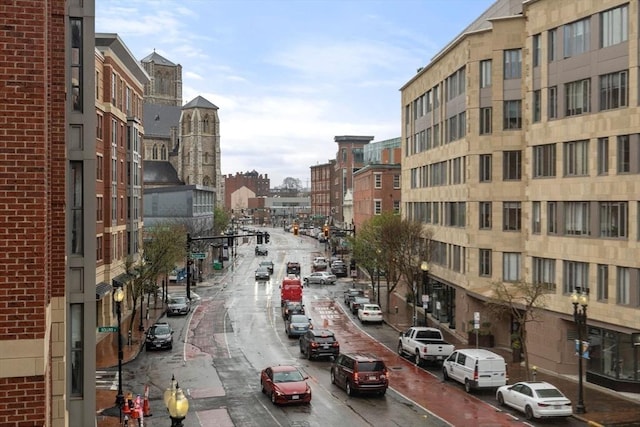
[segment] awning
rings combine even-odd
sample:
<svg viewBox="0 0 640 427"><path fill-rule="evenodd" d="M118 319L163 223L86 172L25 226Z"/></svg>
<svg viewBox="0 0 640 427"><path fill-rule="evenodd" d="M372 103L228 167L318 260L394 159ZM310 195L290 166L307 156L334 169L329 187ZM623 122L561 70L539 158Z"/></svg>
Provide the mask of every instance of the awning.
<svg viewBox="0 0 640 427"><path fill-rule="evenodd" d="M97 301L101 300L104 296L111 292L112 288L110 284L103 282L96 284L96 301Z"/></svg>
<svg viewBox="0 0 640 427"><path fill-rule="evenodd" d="M123 273L119 275L112 279L112 282L114 286L122 286L126 285L129 281L135 279L135 276L127 274L128 273Z"/></svg>

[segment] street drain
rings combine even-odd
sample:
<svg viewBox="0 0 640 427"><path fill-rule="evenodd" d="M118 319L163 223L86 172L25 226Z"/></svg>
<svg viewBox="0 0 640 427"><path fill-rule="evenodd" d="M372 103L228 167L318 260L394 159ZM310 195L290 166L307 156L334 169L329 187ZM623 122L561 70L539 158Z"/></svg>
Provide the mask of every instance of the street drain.
<svg viewBox="0 0 640 427"><path fill-rule="evenodd" d="M400 366L394 366L390 368L393 370L401 370L404 368Z"/></svg>

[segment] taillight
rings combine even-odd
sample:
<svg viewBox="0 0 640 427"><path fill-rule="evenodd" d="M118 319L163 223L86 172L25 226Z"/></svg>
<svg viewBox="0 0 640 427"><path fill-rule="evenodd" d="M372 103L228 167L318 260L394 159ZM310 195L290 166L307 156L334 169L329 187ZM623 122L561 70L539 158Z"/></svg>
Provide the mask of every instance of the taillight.
<svg viewBox="0 0 640 427"><path fill-rule="evenodd" d="M354 374L353 378L355 383L358 383L359 381L359 375L358 373L354 373Z"/></svg>
<svg viewBox="0 0 640 427"><path fill-rule="evenodd" d="M382 372L381 376L379 377L382 379L384 379L388 377L388 372L385 368Z"/></svg>
<svg viewBox="0 0 640 427"><path fill-rule="evenodd" d="M478 379L478 366L476 365L474 369L474 374L473 378L477 383Z"/></svg>
<svg viewBox="0 0 640 427"><path fill-rule="evenodd" d="M311 342L311 347L315 348L318 347L318 343L316 342Z"/></svg>
<svg viewBox="0 0 640 427"><path fill-rule="evenodd" d="M339 347L339 343L337 342L335 342L331 345L334 347Z"/></svg>

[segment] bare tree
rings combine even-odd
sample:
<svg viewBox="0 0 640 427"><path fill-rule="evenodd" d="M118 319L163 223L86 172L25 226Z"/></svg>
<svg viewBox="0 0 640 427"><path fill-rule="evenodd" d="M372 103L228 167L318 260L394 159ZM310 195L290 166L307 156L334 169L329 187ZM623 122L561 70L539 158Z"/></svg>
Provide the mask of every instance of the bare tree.
<svg viewBox="0 0 640 427"><path fill-rule="evenodd" d="M489 310L497 317L501 317L510 316L520 325L520 329L511 337L512 343L512 348L521 350L525 360L525 368L528 380L530 374L527 341L527 323L539 321L538 316L546 306L547 289L544 283L530 283L522 281L517 282L497 282L492 284L492 295L487 304Z"/></svg>
<svg viewBox="0 0 640 427"><path fill-rule="evenodd" d="M290 177L286 177L283 181L283 182L280 188L291 191L295 191L298 192L302 189L302 185L300 180L296 178Z"/></svg>

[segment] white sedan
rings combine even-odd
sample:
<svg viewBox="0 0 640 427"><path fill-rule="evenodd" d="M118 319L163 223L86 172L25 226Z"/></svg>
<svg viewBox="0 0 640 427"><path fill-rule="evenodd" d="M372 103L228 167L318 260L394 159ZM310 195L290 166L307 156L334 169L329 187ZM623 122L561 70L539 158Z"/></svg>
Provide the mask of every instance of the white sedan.
<svg viewBox="0 0 640 427"><path fill-rule="evenodd" d="M314 272L304 278L304 284L318 284L322 285L329 284L335 285L337 278L334 274L326 271L321 271L317 272Z"/></svg>
<svg viewBox="0 0 640 427"><path fill-rule="evenodd" d="M369 322L376 322L380 323L383 321L383 317L382 312L380 308L377 304L363 304L358 310L358 318L362 323Z"/></svg>
<svg viewBox="0 0 640 427"><path fill-rule="evenodd" d="M506 405L511 407L524 413L526 419L552 417L566 417L571 416L573 412L571 402L563 393L550 383L540 381L535 382L519 382L512 385L505 385L498 388L496 392L496 397L500 405Z"/></svg>

